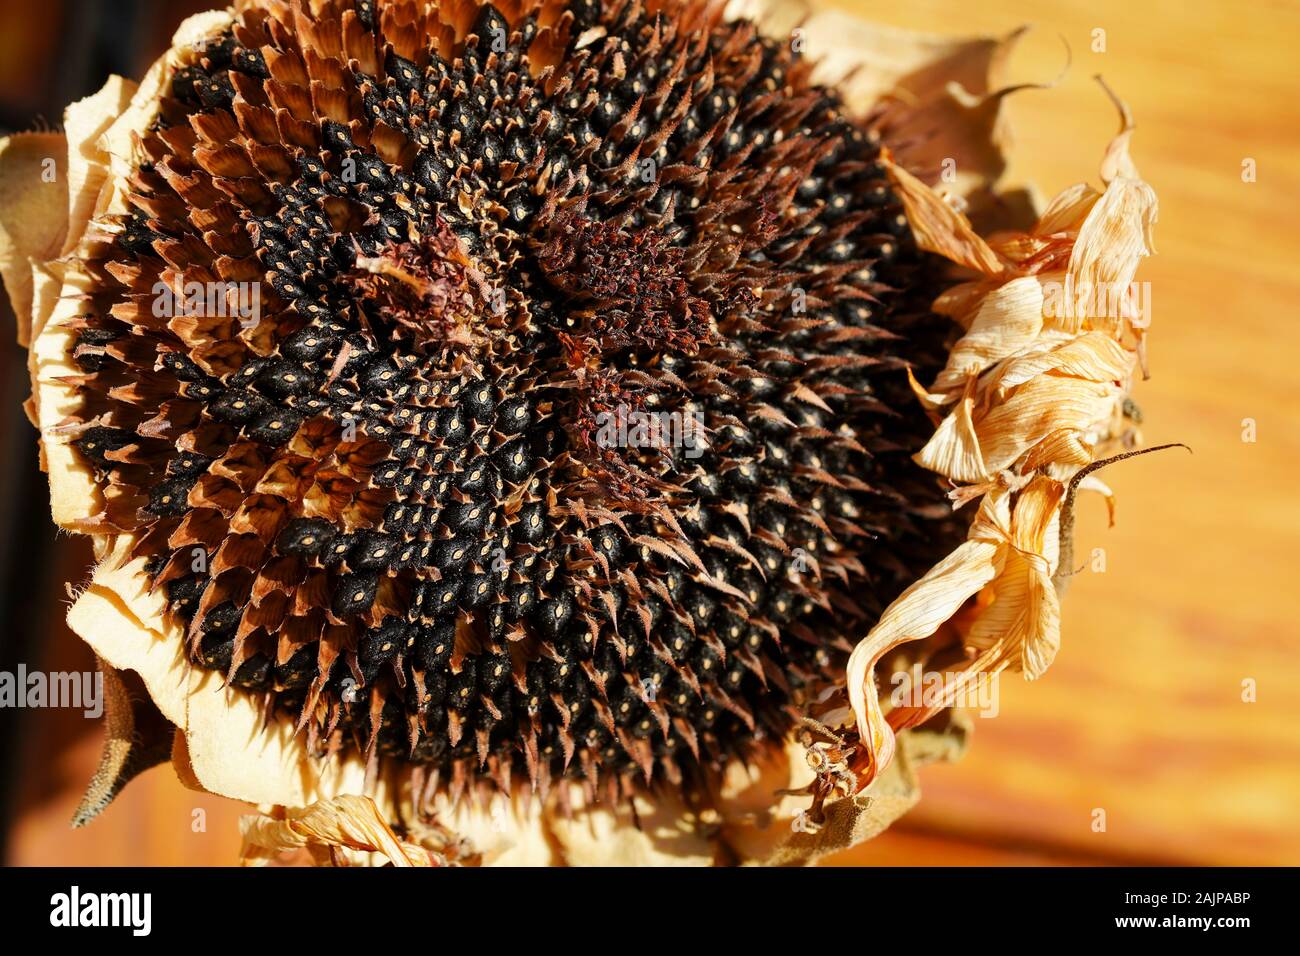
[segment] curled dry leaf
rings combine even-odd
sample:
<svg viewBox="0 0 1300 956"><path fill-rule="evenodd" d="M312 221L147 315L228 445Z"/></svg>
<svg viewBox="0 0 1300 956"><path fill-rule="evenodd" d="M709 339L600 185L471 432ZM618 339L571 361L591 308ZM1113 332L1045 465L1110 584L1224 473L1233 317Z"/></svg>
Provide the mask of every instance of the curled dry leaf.
<svg viewBox="0 0 1300 956"><path fill-rule="evenodd" d="M445 861L426 848L398 839L379 812L374 802L366 797L343 795L332 799L319 801L304 809L283 811L278 818L267 815L246 816L240 821L244 845L241 856L245 864L266 863L279 854L306 848L319 854L340 850L378 855L389 864L398 867L423 867L444 865Z"/></svg>
<svg viewBox="0 0 1300 956"><path fill-rule="evenodd" d="M919 722L933 712L884 714L876 687L876 667L895 647L929 638L975 598L974 611L961 624L967 658L960 670L968 675L1012 669L1035 679L1050 665L1060 644L1059 603L1053 584L1059 550L1060 511L1068 479L1132 434L1122 411L1140 359L1147 322L1131 285L1140 259L1152 252L1151 232L1158 210L1155 193L1139 176L1127 152L1133 122L1121 104L1122 130L1107 150L1102 172L1104 192L1082 184L1060 194L1028 232L997 237L996 247L975 234L964 216L904 169L887 158L889 173L912 217L922 223L918 243L977 275L943 294L934 306L967 329L950 353L948 365L928 388L912 381L919 400L943 420L915 460L957 485L952 494L956 506L981 499L968 539L893 602L849 657L848 687L856 729L864 744L859 780L866 783L887 767L895 752L894 729Z"/></svg>

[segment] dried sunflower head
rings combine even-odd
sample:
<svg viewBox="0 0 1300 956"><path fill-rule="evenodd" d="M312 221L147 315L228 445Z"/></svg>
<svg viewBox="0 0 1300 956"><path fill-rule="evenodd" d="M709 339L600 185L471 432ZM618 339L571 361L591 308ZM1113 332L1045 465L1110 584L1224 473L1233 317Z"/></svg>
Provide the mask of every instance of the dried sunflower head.
<svg viewBox="0 0 1300 956"><path fill-rule="evenodd" d="M871 836L916 800L911 765L941 755L961 730L901 734L948 705L883 712L873 675L945 658L970 673L1014 667L1036 677L1055 653L1059 518L1070 478L1129 433L1121 412L1145 328L1131 307L1063 319L1044 304L1053 282L1130 283L1156 204L1126 157L1127 128L1106 158L1104 193L1079 186L1054 202L1034 228L986 240L925 184L947 159L962 173L951 194L978 196L1000 173L997 73L1006 44L949 42L876 31L827 13L783 27L769 12L683 0L656 3L253 0L190 20L140 87L119 79L68 110L61 207L19 185L63 138L14 136L0 149L0 266L32 354L33 402L57 522L93 536L101 562L69 618L110 669L136 673L176 735L172 762L194 786L269 806L246 830L250 859L293 846L381 855L395 862L800 861ZM141 738L130 706L113 707L116 735ZM120 760L100 775L111 787L140 763ZM976 277L953 286L944 257Z"/></svg>

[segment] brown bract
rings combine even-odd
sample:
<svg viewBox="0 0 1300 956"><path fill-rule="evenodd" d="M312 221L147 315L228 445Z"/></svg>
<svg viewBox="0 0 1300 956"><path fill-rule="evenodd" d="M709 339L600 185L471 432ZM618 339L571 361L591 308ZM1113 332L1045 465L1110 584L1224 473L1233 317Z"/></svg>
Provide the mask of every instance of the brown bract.
<svg viewBox="0 0 1300 956"><path fill-rule="evenodd" d="M472 320L478 301L491 296L483 275L473 268L453 233L444 225L433 235L411 237L409 241L394 243L377 256L357 255L355 273L347 278L357 298L375 301L382 312L418 341L439 344L447 342L468 347L482 338L473 326Z"/></svg>
<svg viewBox="0 0 1300 956"><path fill-rule="evenodd" d="M141 133L149 126L171 73L194 58L195 44L227 27L232 14L218 11L189 19L140 86L114 76L98 94L67 108L64 133L21 134L0 142L0 271L19 319L18 338L30 347L33 396L28 406L50 482L53 519L63 528L92 534L100 563L68 617L108 669L137 674L158 714L175 730L170 760L186 784L263 807L245 826L245 861L259 864L290 850L332 863L699 864L734 862L806 863L875 835L917 801L916 766L955 755L965 734L959 724L909 730L934 711L883 710L873 682L887 653L905 642L952 634L950 620L978 593L980 612L961 629L968 670L1022 669L1030 678L1043 672L1060 641L1054 588L1063 483L1127 434L1119 410L1140 355L1142 328L1129 314L1051 322L1044 318L1044 282L1063 277L1125 284L1148 247L1156 201L1127 158L1128 127L1107 156L1102 191L1079 187L1061 195L1028 231L984 239L931 188L942 158L955 158L959 177L949 194L977 207L1004 170L1001 69L1014 38L958 40L882 30L841 14L733 2L727 14L756 16L773 35L798 37L824 77L839 82L852 108L874 116L894 159L890 167L921 245L974 271L935 305L966 329L944 372L917 395L935 415L937 433L916 460L954 483L956 504L980 499L968 540L895 601L853 654L840 694L826 694L818 718L847 748L850 777L829 777L822 750L795 739L774 742L752 765L732 764L709 811L700 811L667 792L642 793L617 806L586 803L579 787L558 786L547 800L501 798L493 805L414 793L411 784L350 757L312 758L292 725L267 720L256 701L186 661L184 629L172 619L132 550L135 541L92 518L103 512L100 488L68 442L77 403L73 324L88 278L81 264L110 238L98 223L121 212ZM403 244L365 264L357 288L410 309L427 297L483 294L462 276L431 275L423 247ZM161 721L113 721L92 812L157 752L158 741L137 732ZM647 291L661 298L688 297L665 253ZM625 297L629 308L641 308L615 274L573 278L596 283L590 294ZM663 327L664 336L708 336L708 307L695 303L690 328ZM52 183L41 179L48 159L58 171Z"/></svg>

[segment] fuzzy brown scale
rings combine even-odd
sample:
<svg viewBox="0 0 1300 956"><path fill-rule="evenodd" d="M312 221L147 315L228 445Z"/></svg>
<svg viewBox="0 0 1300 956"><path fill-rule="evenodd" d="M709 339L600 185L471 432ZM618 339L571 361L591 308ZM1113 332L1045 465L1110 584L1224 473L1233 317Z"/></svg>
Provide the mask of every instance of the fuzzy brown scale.
<svg viewBox="0 0 1300 956"><path fill-rule="evenodd" d="M849 119L788 48L699 4L511 4L509 17L484 4L469 27L438 6L336 2L310 19L251 9L175 75L132 185L134 210L94 271L103 281L81 321L75 358L84 372L81 449L106 488L102 528L128 530L185 633L191 659L247 691L264 693L320 754L354 747L424 767L452 788L492 778L679 781L780 737L887 603L963 536L954 519L934 519L942 492L907 459L927 434L902 370L942 365L947 327L923 308L936 289L928 263L914 252L867 126ZM155 281L175 278L260 282L263 319L249 328L225 316L154 317L146 305ZM598 413L620 405L703 421L708 447L607 447L592 439ZM596 25L605 35L577 50L578 37Z"/></svg>

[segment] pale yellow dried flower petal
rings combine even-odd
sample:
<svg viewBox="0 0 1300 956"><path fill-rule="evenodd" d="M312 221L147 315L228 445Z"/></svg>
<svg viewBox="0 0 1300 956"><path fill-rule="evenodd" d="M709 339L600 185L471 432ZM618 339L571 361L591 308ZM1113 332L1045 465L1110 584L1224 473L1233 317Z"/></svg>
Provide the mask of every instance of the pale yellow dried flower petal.
<svg viewBox="0 0 1300 956"><path fill-rule="evenodd" d="M886 149L881 157L890 179L903 205L915 240L919 248L942 256L960 265L985 275L996 276L1004 271L1004 265L985 240L976 233L969 220L923 182L894 161Z"/></svg>
<svg viewBox="0 0 1300 956"><path fill-rule="evenodd" d="M1103 332L1089 332L1038 352L1030 350L1008 361L990 377L988 387L1006 395L1012 389L1048 372L1098 383L1122 381L1131 374L1134 356L1112 337Z"/></svg>
<svg viewBox="0 0 1300 956"><path fill-rule="evenodd" d="M1061 428L1073 428L1085 433L1107 420L1123 394L1122 389L1113 383L1042 374L1021 385L1000 404L975 420L975 430L984 463L989 473L1008 468L1028 450ZM948 476L959 481L980 480L988 475L969 476L952 474Z"/></svg>
<svg viewBox="0 0 1300 956"><path fill-rule="evenodd" d="M882 657L898 645L928 637L956 613L969 598L978 593L1000 573L1010 535L1009 492L997 488L985 495L967 540L911 586L885 610L876 626L853 650L846 667L847 688L859 735L868 749L869 771L866 782L888 765L895 751L894 736L886 722L874 682L874 670Z"/></svg>
<svg viewBox="0 0 1300 956"><path fill-rule="evenodd" d="M1003 555L1002 569L988 588L993 602L982 609L967 634L967 644L982 651L996 648L999 653L999 664L989 669L996 670L1004 666L1023 671L1030 680L1042 675L1054 658L1060 643L1059 601L1051 580L1056 570L1055 532L1065 485L1040 475L1022 491L1017 500L1012 519L1011 537ZM1049 536L1053 546L1049 555Z"/></svg>
<svg viewBox="0 0 1300 956"><path fill-rule="evenodd" d="M18 342L25 347L30 340L33 291L32 268L34 262L43 262L57 255L66 233L67 171L67 140L63 134L51 132L18 133L0 140L0 271L18 322ZM53 182L47 182L47 169L53 173Z"/></svg>
<svg viewBox="0 0 1300 956"><path fill-rule="evenodd" d="M709 866L716 862L718 850L715 844L701 833L692 814L670 793L656 793L651 797L635 795L616 806L592 806L570 816L559 813L551 815L549 827L561 847L564 860L568 865ZM572 788L576 798L580 798L580 788Z"/></svg>
<svg viewBox="0 0 1300 956"><path fill-rule="evenodd" d="M68 143L68 204L66 237L61 254L65 256L74 251L81 241L91 218L100 211L101 193L109 177L108 156L100 139L129 106L137 90L135 83L118 76L112 76L98 92L69 106L64 112L64 122Z"/></svg>
<svg viewBox="0 0 1300 956"><path fill-rule="evenodd" d="M1079 183L1063 191L1051 200L1041 213L1038 224L1032 230L1035 236L1072 240L1077 236L1078 228L1102 194L1089 184Z"/></svg>
<svg viewBox="0 0 1300 956"><path fill-rule="evenodd" d="M1013 279L983 296L964 325L969 330L950 352L946 367L937 377L932 387L933 392L958 392L972 374L979 374L1007 357L1015 355L1036 339L1043 326L1043 289L1037 276L1024 276Z"/></svg>
<svg viewBox="0 0 1300 956"><path fill-rule="evenodd" d="M976 482L987 480L991 472L985 463L974 421L974 407L973 386L975 381L972 377L971 386L949 415L942 420L931 439L913 458L922 466L957 481Z"/></svg>
<svg viewBox="0 0 1300 956"><path fill-rule="evenodd" d="M318 802L305 809L286 811L282 820L265 815L247 815L240 820L244 847L240 855L245 864L263 863L281 853L302 848L345 848L349 850L377 854L394 867L428 867L439 863L428 850L415 844L399 840L371 800L365 797L343 795L330 800Z"/></svg>
<svg viewBox="0 0 1300 956"><path fill-rule="evenodd" d="M1133 281L1139 261L1152 252L1151 231L1156 218L1157 205L1154 191L1145 182L1120 177L1112 181L1099 201L1092 206L1075 242L1068 270L1076 289L1127 289ZM1094 326L1111 327L1118 319L1103 313L1091 317ZM1085 316L1075 315L1068 327L1072 332L1083 327Z"/></svg>
<svg viewBox="0 0 1300 956"><path fill-rule="evenodd" d="M1104 193L1079 185L1056 197L1035 227L1022 235L1004 234L985 244L962 216L910 174L884 159L909 208L923 223L917 243L980 275L941 296L935 307L955 317L968 330L932 387L912 386L929 412L953 406L915 460L952 481L964 484L949 495L958 506L982 494L981 510L966 541L894 601L850 656L846 678L858 734L865 749L862 786L887 767L894 752L893 729L880 704L874 671L882 657L900 644L926 638L948 622L977 594L972 620L965 622L966 674L1017 669L1033 680L1050 665L1060 646L1060 605L1055 587L1064 483L1122 436L1124 400L1140 359L1145 323L1128 291L1139 259L1151 251L1150 231L1158 213L1154 192L1140 180L1127 152L1133 123L1121 103L1122 127L1103 159ZM1125 290L1114 310L1058 308L1059 296L1096 288ZM1028 289L1030 281L1041 290L1037 333ZM910 725L925 716L906 712L895 725Z"/></svg>

